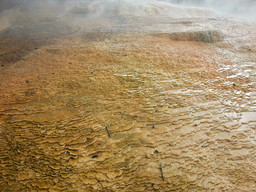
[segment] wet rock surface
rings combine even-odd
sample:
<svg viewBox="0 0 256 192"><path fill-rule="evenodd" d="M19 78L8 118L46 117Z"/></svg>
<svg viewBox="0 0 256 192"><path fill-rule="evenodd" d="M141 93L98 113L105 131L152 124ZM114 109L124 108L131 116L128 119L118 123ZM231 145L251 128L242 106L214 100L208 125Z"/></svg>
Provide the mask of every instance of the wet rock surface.
<svg viewBox="0 0 256 192"><path fill-rule="evenodd" d="M127 33L116 33L105 35L105 33L78 33L67 36L55 38L55 43L45 44L27 54L25 58L0 70L0 191L178 191L255 191L256 172L255 143L256 107L255 66L256 58L252 51L238 49L229 43L233 40L232 36L228 37L229 42L212 44L189 41L173 41L169 35L155 35ZM255 38L255 34L250 34L250 39ZM252 50L256 45L250 44ZM95 37L89 42L90 37Z"/></svg>
<svg viewBox="0 0 256 192"><path fill-rule="evenodd" d="M0 49L0 62L2 65L2 67L5 67L21 60L28 54L36 49L44 45L51 43L56 38L72 33L74 31L69 27L62 23L50 22L44 22L46 23L35 24L31 26L24 26L16 25L18 26L13 26L4 30L0 31L0 42L1 40Z"/></svg>
<svg viewBox="0 0 256 192"><path fill-rule="evenodd" d="M181 41L193 41L207 43L213 43L221 41L223 41L224 37L224 35L219 31L195 31L193 32L186 32L172 33L171 32L170 37L172 40Z"/></svg>

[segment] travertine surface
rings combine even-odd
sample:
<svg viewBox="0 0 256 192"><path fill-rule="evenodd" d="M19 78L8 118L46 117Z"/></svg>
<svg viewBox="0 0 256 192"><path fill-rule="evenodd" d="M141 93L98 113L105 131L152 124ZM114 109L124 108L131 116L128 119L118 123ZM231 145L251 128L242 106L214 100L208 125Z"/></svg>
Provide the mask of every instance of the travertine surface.
<svg viewBox="0 0 256 192"><path fill-rule="evenodd" d="M2 36L1 42L10 42L1 48L2 55L0 75L0 191L51 191L123 191L256 191L256 161L255 152L256 104L255 69L256 59L255 34L249 32L251 43L246 39L236 39L235 35L225 36L225 41L211 44L196 42L171 40L168 33L160 34L148 30L145 34L93 32L64 33L58 37L53 36L42 43L36 39L36 44L27 43L29 47L18 58L9 60L8 54L13 54L13 50L22 50L11 46L12 42L11 37ZM170 23L174 28L185 23ZM237 26L230 24L234 31ZM256 27L250 26L250 31Z"/></svg>

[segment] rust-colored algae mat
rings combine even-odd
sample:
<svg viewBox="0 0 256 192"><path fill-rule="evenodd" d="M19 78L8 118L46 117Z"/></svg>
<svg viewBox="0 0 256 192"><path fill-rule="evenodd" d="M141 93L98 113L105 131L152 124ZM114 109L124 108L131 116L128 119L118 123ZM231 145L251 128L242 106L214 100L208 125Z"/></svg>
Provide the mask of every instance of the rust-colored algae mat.
<svg viewBox="0 0 256 192"><path fill-rule="evenodd" d="M226 31L241 28L249 33L250 39L237 39L240 34L223 34L224 40L209 43L191 39L176 40L170 37L170 33L150 30L145 32L99 32L73 31L41 41L37 39L35 44L26 39L17 41L11 37L1 36L0 55L1 66L0 73L0 191L6 192L17 191L48 191L52 192L67 191L73 192L108 191L132 192L141 191L256 191L256 140L255 136L256 126L256 90L255 83L256 61L256 27L247 25L237 26L230 21L230 26L226 26ZM13 55L16 50L20 53L15 59ZM174 27L181 23L172 23Z"/></svg>

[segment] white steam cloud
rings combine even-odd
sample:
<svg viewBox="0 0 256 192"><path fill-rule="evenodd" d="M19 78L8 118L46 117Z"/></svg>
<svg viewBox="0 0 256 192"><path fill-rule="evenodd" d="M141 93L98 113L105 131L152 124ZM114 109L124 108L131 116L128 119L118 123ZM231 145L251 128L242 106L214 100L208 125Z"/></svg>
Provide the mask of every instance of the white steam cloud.
<svg viewBox="0 0 256 192"><path fill-rule="evenodd" d="M212 10L218 14L222 16L228 16L244 18L245 19L256 20L256 0L164 0L167 2L189 6L204 7Z"/></svg>
<svg viewBox="0 0 256 192"><path fill-rule="evenodd" d="M0 30L13 25L27 25L44 21L58 21L65 22L71 25L77 25L90 27L97 25L104 25L108 26L129 23L135 21L134 17L161 17L180 18L203 17L215 17L217 13L220 16L229 16L249 18L256 20L256 0L172 0L43 0L0 0Z"/></svg>

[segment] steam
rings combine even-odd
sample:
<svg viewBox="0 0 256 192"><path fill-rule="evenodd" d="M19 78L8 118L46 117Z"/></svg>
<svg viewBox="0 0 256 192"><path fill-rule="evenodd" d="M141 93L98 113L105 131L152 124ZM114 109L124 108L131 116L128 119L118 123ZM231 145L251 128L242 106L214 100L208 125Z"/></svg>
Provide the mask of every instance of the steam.
<svg viewBox="0 0 256 192"><path fill-rule="evenodd" d="M110 26L126 24L137 21L134 17L140 18L159 17L182 18L205 17L215 17L217 14L223 16L231 16L248 18L256 20L256 16L254 13L256 9L256 0L171 0L43 0L0 0L0 30L12 26L27 26L42 22L63 22L69 25L91 28L97 25L100 26Z"/></svg>
<svg viewBox="0 0 256 192"><path fill-rule="evenodd" d="M49 21L63 22L71 26L77 26L81 27L92 28L96 26L108 27L133 23L139 20L134 18L162 17L179 18L212 16L214 14L210 11L202 8L191 8L172 4L168 2L157 0L68 0L47 0L43 1L37 0L4 0L0 2L1 8L0 23L6 23L2 26L27 26L33 24Z"/></svg>
<svg viewBox="0 0 256 192"><path fill-rule="evenodd" d="M166 2L183 5L186 6L199 7L203 7L212 10L221 16L228 16L246 19L249 20L256 20L256 0L224 0L226 1L220 0L166 0Z"/></svg>

